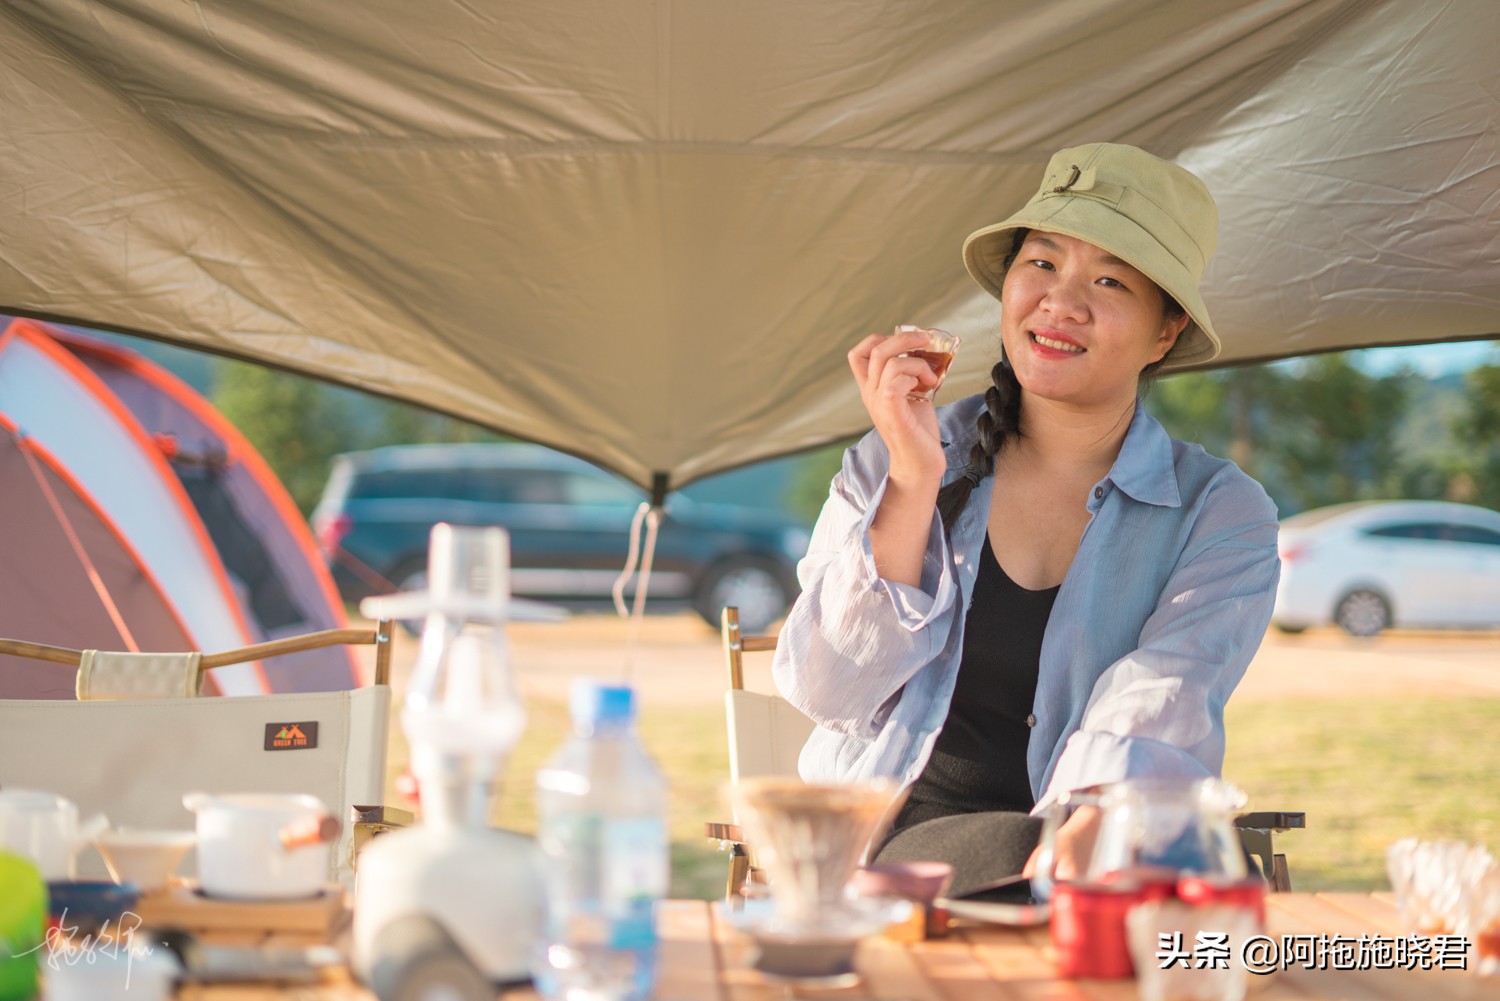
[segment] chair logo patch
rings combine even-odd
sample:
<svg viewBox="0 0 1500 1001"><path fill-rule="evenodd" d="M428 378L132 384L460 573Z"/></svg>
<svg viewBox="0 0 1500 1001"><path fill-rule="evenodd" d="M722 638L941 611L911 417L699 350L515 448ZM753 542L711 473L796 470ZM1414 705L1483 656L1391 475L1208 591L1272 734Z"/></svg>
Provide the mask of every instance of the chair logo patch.
<svg viewBox="0 0 1500 1001"><path fill-rule="evenodd" d="M264 750L271 751L307 749L318 747L318 721L305 722L271 723L266 724Z"/></svg>

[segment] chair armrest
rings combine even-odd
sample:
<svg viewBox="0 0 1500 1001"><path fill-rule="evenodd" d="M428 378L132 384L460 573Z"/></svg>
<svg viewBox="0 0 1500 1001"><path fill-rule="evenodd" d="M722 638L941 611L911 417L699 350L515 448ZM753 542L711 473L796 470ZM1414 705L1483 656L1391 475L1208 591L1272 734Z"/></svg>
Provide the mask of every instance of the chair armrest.
<svg viewBox="0 0 1500 1001"><path fill-rule="evenodd" d="M709 822L705 824L705 836L711 839L723 842L728 842L736 844L744 844L744 835L740 826L735 824Z"/></svg>
<svg viewBox="0 0 1500 1001"><path fill-rule="evenodd" d="M1272 831L1282 831L1305 828L1305 812L1264 811L1249 813L1236 817L1234 823L1236 828Z"/></svg>
<svg viewBox="0 0 1500 1001"><path fill-rule="evenodd" d="M1256 859L1260 871L1272 892L1290 892L1291 882L1285 854L1276 853L1274 843L1274 835L1280 832L1305 828L1305 812L1265 811L1246 814L1236 817L1234 822L1245 852Z"/></svg>
<svg viewBox="0 0 1500 1001"><path fill-rule="evenodd" d="M350 809L350 822L353 828L353 836L350 848L350 862L357 872L358 855L372 839L390 831L411 826L415 821L414 813L402 809L380 805L352 805Z"/></svg>

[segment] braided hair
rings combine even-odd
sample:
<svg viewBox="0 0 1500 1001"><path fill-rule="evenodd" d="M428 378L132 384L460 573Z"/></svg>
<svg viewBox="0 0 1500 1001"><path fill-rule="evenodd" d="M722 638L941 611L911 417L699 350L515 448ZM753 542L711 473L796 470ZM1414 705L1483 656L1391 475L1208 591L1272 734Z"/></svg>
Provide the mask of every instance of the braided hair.
<svg viewBox="0 0 1500 1001"><path fill-rule="evenodd" d="M995 458L1006 444L1023 436L1020 418L1021 414L1022 387L1009 362L1003 355L991 370L992 385L985 393L985 409L977 419L978 438L971 448L963 476L941 488L937 497L937 507L945 530L949 531L980 481L994 472ZM1015 232L1013 244L1002 265L1001 274L1007 272L1017 257L1029 230L1022 227ZM1184 315L1185 309L1162 289L1166 315L1174 318ZM1142 369L1141 379L1147 386L1166 361L1164 357Z"/></svg>

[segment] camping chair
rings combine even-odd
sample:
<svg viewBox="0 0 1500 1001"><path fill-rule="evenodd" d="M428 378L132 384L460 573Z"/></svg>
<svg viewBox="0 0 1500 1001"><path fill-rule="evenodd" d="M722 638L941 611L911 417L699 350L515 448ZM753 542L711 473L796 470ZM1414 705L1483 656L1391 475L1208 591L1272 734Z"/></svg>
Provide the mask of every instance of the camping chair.
<svg viewBox="0 0 1500 1001"><path fill-rule="evenodd" d="M744 778L768 775L796 776L800 749L814 728L813 722L780 697L745 691L743 654L775 651L777 636L742 636L737 607L724 607L721 622L722 643L729 677L726 706L731 783ZM1305 827L1305 814L1271 811L1242 814L1235 821L1245 851L1254 857L1272 892L1290 892L1291 886L1286 856L1274 850L1274 834ZM742 895L745 883L756 875L750 847L737 823L706 823L706 836L720 842L731 854L725 897L732 899Z"/></svg>
<svg viewBox="0 0 1500 1001"><path fill-rule="evenodd" d="M150 655L151 662L130 660L131 656L82 651L0 638L0 653L79 670L81 689L87 689L89 664L164 666L186 690L172 697L108 697L85 700L0 700L0 786L47 790L74 801L83 815L102 812L116 825L140 828L187 828L194 823L181 798L189 791L314 794L345 820L330 865L330 879L346 882L352 877L355 850L373 834L410 821L410 814L378 806L383 802L390 707L391 623L383 619L375 627L326 630L215 653ZM227 697L197 697L193 673L336 645L375 645L374 684L356 690ZM86 852L78 860L81 877L103 876L101 860Z"/></svg>

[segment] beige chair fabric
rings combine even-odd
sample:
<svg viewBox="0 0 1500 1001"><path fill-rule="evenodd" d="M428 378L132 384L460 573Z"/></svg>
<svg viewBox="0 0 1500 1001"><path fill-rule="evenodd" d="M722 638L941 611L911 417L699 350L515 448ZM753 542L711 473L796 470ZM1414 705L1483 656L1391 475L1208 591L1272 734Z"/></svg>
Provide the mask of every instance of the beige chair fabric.
<svg viewBox="0 0 1500 1001"><path fill-rule="evenodd" d="M726 692L726 718L728 733L731 781L760 776L796 776L800 751L813 730L813 721L778 696L733 689Z"/></svg>
<svg viewBox="0 0 1500 1001"><path fill-rule="evenodd" d="M197 697L201 691L200 653L162 654L105 652L85 649L82 655L76 681L76 696L79 701L96 700L119 700L180 697L187 698Z"/></svg>
<svg viewBox="0 0 1500 1001"><path fill-rule="evenodd" d="M302 793L319 797L345 825L330 857L329 879L350 883L355 835L351 808L383 804L390 708L391 622L382 619L373 628L326 630L208 654L139 655L77 650L0 638L0 653L37 661L41 671L50 663L78 668L79 700L0 699L0 787L44 789L74 801L84 816L102 812L120 827L191 829L197 820L181 803L185 792ZM374 645L375 683L359 690L227 697L196 697L198 669L246 663L333 645ZM91 847L78 855L78 878L108 878L102 860ZM188 858L181 874L192 876L194 859ZM148 697L148 688L178 695Z"/></svg>
<svg viewBox="0 0 1500 1001"><path fill-rule="evenodd" d="M74 701L0 700L0 787L45 789L73 800L84 817L101 811L120 827L193 829L196 818L181 803L186 791L304 793L319 797L345 825L331 858L329 878L346 883L352 878L350 807L383 802L390 688L376 685L352 691L224 698L189 698ZM87 847L78 857L78 878L109 878L97 852ZM307 747L270 748L276 734L293 723L309 739ZM180 874L192 875L194 861L189 857Z"/></svg>

